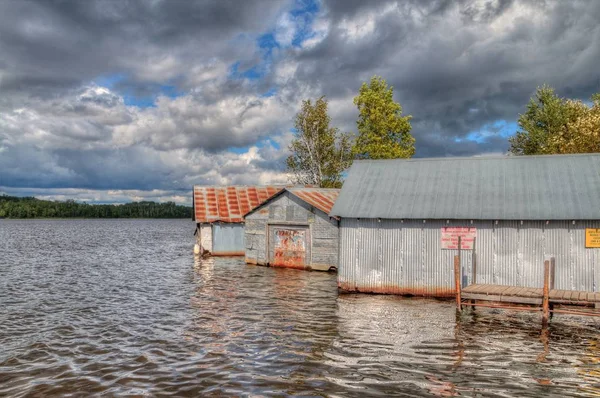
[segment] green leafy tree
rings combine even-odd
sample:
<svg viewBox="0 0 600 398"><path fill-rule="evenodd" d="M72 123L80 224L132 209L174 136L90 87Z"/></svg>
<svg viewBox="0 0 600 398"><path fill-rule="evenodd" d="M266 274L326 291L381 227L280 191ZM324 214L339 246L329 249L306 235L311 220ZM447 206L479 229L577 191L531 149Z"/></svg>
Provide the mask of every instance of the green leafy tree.
<svg viewBox="0 0 600 398"><path fill-rule="evenodd" d="M341 187L343 177L341 173L350 166L352 160L351 149L351 140L349 135L340 133L339 129L330 126L330 118L328 114L328 102L324 96L319 98L313 103L310 99L303 101L301 111L296 114L294 126L296 131L295 136L289 147L292 153L286 160L287 168L291 175L291 181L296 184L310 184L322 187Z"/></svg>
<svg viewBox="0 0 600 398"><path fill-rule="evenodd" d="M530 99L525 113L519 115L518 124L520 129L513 137L509 138L510 146L509 152L515 155L528 155L561 153L560 146L556 138L561 135L570 136L577 135L577 132L569 132L569 127L574 125L579 118L585 113L585 105L579 101L573 101L559 97L551 87L545 85L538 88L534 96Z"/></svg>
<svg viewBox="0 0 600 398"><path fill-rule="evenodd" d="M593 105L589 106L581 101L577 101L569 100L569 106L573 108L577 117L570 121L562 128L558 134L552 135L549 139L549 146L554 153L568 154L569 153L600 153L600 95L597 94L592 97Z"/></svg>
<svg viewBox="0 0 600 398"><path fill-rule="evenodd" d="M358 135L352 151L354 156L359 159L380 159L409 158L413 156L415 151L415 140L411 133L410 115L402 116L402 106L393 100L393 87L387 85L386 81L378 76L373 76L369 83L363 83L358 94L354 99L354 104L358 107L359 115L357 123Z"/></svg>

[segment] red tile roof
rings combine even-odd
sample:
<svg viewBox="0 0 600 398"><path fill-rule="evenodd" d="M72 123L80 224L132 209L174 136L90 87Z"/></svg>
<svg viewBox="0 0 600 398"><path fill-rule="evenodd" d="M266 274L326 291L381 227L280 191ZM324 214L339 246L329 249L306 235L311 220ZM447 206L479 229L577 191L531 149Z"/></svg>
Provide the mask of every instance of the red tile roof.
<svg viewBox="0 0 600 398"><path fill-rule="evenodd" d="M207 186L194 186L194 207L195 221L198 223L206 223L219 221L233 223L243 221L243 215L247 213L283 189L283 186L227 186L223 187Z"/></svg>
<svg viewBox="0 0 600 398"><path fill-rule="evenodd" d="M260 207L286 191L312 206L328 214L329 214L339 194L340 189L316 188L299 186L301 187L289 187L279 190L277 193L244 214L244 217L257 208Z"/></svg>
<svg viewBox="0 0 600 398"><path fill-rule="evenodd" d="M287 191L314 207L319 209L328 214L329 214L339 194L340 189L315 188L296 187L292 188L287 188Z"/></svg>

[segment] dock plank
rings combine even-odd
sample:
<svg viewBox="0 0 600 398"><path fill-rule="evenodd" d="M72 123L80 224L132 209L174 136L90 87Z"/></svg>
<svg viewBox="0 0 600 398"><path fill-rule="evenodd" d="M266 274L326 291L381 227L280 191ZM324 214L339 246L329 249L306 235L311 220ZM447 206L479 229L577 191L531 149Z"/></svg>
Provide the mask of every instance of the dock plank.
<svg viewBox="0 0 600 398"><path fill-rule="evenodd" d="M478 292L485 292L485 293L489 292L489 285L478 285L475 291Z"/></svg>
<svg viewBox="0 0 600 398"><path fill-rule="evenodd" d="M499 291L500 289L498 287L492 286L488 286L485 292L487 294L492 295L496 295Z"/></svg>
<svg viewBox="0 0 600 398"><path fill-rule="evenodd" d="M492 295L483 293L480 294L476 293L466 293L462 295L462 299L467 300L475 300L492 302L511 303L524 304L541 305L541 298L530 298L511 296Z"/></svg>
<svg viewBox="0 0 600 398"><path fill-rule="evenodd" d="M507 292L513 288L513 286L504 286L504 288L500 290L500 294L504 296L509 296L512 295Z"/></svg>
<svg viewBox="0 0 600 398"><path fill-rule="evenodd" d="M503 295L512 296L519 296L519 293L521 288L516 286L511 286L503 292Z"/></svg>
<svg viewBox="0 0 600 398"><path fill-rule="evenodd" d="M484 292L486 289L487 285L482 285L474 284L476 285L471 285L463 289L462 291L467 293Z"/></svg>
<svg viewBox="0 0 600 398"><path fill-rule="evenodd" d="M523 297L541 297L543 296L543 292L542 289L528 287L524 289Z"/></svg>
<svg viewBox="0 0 600 398"><path fill-rule="evenodd" d="M518 296L523 297L540 297L536 294L533 294L530 289L531 288L525 287L521 287L518 292Z"/></svg>
<svg viewBox="0 0 600 398"><path fill-rule="evenodd" d="M570 295L567 290L560 290L554 289L550 291L549 295L551 300L563 300L564 298L567 294Z"/></svg>

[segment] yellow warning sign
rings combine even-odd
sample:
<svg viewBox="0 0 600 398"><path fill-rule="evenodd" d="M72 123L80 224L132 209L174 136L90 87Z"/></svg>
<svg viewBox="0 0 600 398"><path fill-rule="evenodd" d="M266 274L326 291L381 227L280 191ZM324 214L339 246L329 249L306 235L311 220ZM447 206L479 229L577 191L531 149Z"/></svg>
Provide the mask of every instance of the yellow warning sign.
<svg viewBox="0 0 600 398"><path fill-rule="evenodd" d="M594 229L586 228L585 233L586 231L586 235L585 246L587 248L600 248L600 229Z"/></svg>

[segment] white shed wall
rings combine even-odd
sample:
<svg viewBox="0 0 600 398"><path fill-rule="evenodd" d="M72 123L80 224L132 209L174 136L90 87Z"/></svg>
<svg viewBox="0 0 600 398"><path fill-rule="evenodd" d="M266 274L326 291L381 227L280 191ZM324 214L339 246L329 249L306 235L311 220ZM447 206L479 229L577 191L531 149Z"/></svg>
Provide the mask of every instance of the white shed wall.
<svg viewBox="0 0 600 398"><path fill-rule="evenodd" d="M197 224L197 228L198 232L196 235L196 242L200 245L202 252L207 251L212 253L212 225L207 223L208 224Z"/></svg>

